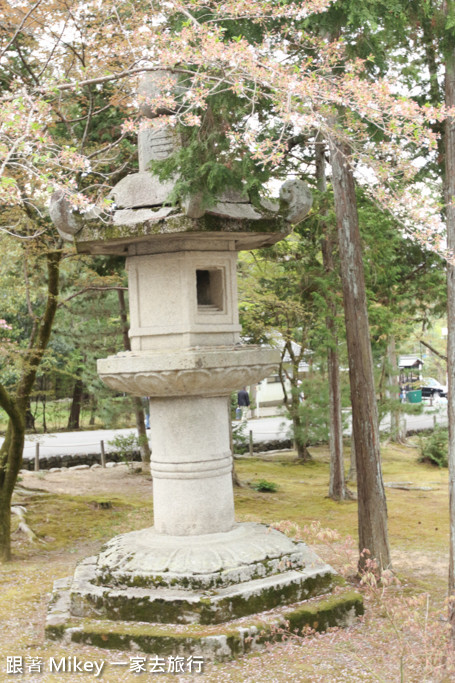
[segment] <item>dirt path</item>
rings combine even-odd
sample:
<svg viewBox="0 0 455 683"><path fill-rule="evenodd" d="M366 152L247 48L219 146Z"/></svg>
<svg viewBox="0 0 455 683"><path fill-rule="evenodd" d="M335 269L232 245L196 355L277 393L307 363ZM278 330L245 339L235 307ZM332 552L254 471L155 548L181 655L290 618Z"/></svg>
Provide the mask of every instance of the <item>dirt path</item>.
<svg viewBox="0 0 455 683"><path fill-rule="evenodd" d="M85 495L121 495L126 497L139 495L147 499L152 497L152 479L137 472L131 472L126 465L122 464L112 468L99 468L82 470L66 469L56 472L45 470L39 472L21 471L21 485L27 488L36 489L53 493Z"/></svg>

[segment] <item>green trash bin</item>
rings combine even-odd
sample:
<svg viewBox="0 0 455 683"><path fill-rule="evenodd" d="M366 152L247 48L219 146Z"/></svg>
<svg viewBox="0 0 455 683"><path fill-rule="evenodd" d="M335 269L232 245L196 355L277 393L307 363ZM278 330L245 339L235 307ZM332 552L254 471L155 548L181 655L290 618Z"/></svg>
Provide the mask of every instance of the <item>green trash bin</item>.
<svg viewBox="0 0 455 683"><path fill-rule="evenodd" d="M417 403L421 403L422 401L422 390L421 389L417 390L407 391L407 402L415 404Z"/></svg>

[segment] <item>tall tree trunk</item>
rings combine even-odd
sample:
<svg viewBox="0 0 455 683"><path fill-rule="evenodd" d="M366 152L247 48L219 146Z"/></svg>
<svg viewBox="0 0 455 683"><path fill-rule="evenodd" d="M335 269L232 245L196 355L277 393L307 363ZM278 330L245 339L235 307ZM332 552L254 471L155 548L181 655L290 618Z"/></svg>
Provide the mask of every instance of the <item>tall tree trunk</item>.
<svg viewBox="0 0 455 683"><path fill-rule="evenodd" d="M330 137L330 151L342 281L351 392L352 418L355 444L358 487L358 517L360 558L358 567L363 568L366 559L363 551L368 550L381 569L390 566L390 553L388 541L386 500L381 468L378 416L373 373L373 369L361 243L358 221L354 176L348 162L348 149L341 143Z"/></svg>
<svg viewBox="0 0 455 683"><path fill-rule="evenodd" d="M330 466L329 497L335 500L342 500L349 497L346 489L344 469L341 390L340 378L339 357L337 347L338 342L335 323L336 315L336 305L333 300L327 299L328 312L326 323L330 343L327 349L327 360L330 410L330 428L329 432ZM325 144L318 134L316 141L315 152L317 188L322 193L326 193L327 189L325 155ZM322 240L322 252L324 269L329 276L334 272L333 245L329 225L323 224L324 236ZM324 207L321 207L321 214L325 214Z"/></svg>
<svg viewBox="0 0 455 683"><path fill-rule="evenodd" d="M352 424L351 423L351 428L350 451L350 467L348 475L348 481L353 483L357 483L357 469L356 464L355 445L354 434Z"/></svg>
<svg viewBox="0 0 455 683"><path fill-rule="evenodd" d="M252 384L250 387L250 392L251 406L250 404L251 416L253 418L255 418L257 414L257 384Z"/></svg>
<svg viewBox="0 0 455 683"><path fill-rule="evenodd" d="M455 642L455 264L449 261L447 265L447 291L448 297L447 310L448 342L447 346L448 396L449 452L448 456L449 474L450 545L449 576L449 616L452 632L452 638ZM449 251L455 254L455 117L448 117L445 126L445 191L447 242ZM451 32L447 32L447 38L451 38L449 47L446 51L445 104L449 109L455 107L455 45ZM449 8L453 8L454 2L447 2L445 6L446 15L449 15Z"/></svg>
<svg viewBox="0 0 455 683"><path fill-rule="evenodd" d="M90 415L89 424L90 426L94 426L95 422L97 403L96 397L93 393L90 396Z"/></svg>
<svg viewBox="0 0 455 683"><path fill-rule="evenodd" d="M15 397L11 396L0 383L0 405L8 415L9 420L5 439L0 450L0 561L7 561L11 559L11 502L12 496L22 462L25 427L25 417L38 368L48 344L57 307L59 288L59 268L61 257L61 252L48 252L46 256L48 276L48 287L46 307L43 315L33 333L31 343L28 349L17 388Z"/></svg>
<svg viewBox="0 0 455 683"><path fill-rule="evenodd" d="M339 358L336 347L330 347L328 350L328 360L327 362L328 370L330 412L330 430L329 435L330 457L330 470L329 497L335 500L343 500L349 497L346 489L344 469L342 422ZM334 323L332 318L327 318L326 322L329 331L336 335L334 328Z"/></svg>
<svg viewBox="0 0 455 683"><path fill-rule="evenodd" d="M396 401L396 408L392 407L390 413L390 425L391 441L398 443L404 443L406 434L403 429L403 424L401 411L399 406L400 394L399 388L398 365L397 358L395 337L392 335L389 339L387 350L387 359L388 363L387 374L387 388L388 398Z"/></svg>
<svg viewBox="0 0 455 683"><path fill-rule="evenodd" d="M73 392L71 406L67 426L68 430L76 430L80 429L80 416L82 404L83 390L83 382L80 376L83 370L79 367L76 373L78 376L73 385Z"/></svg>
<svg viewBox="0 0 455 683"><path fill-rule="evenodd" d="M232 458L232 483L234 487L242 487L242 485L235 468L234 448L233 435L232 421L231 412L231 404L230 399L227 402L228 422L229 426L229 430L230 450Z"/></svg>
<svg viewBox="0 0 455 683"><path fill-rule="evenodd" d="M42 401L43 419L42 417L43 425L43 433L47 433L46 409L47 400L46 395L46 393L43 393L42 396Z"/></svg>
<svg viewBox="0 0 455 683"><path fill-rule="evenodd" d="M142 402L140 397L132 397L133 409L134 409L136 425L137 430L142 463L144 472L150 475L150 467L151 453L146 430L145 421L145 416ZM129 335L129 328L128 324L124 293L123 289L117 289L122 327L123 344L126 351L131 351Z"/></svg>
<svg viewBox="0 0 455 683"><path fill-rule="evenodd" d="M0 384L0 405L7 413L9 420L7 432L0 453L0 562L6 562L11 560L11 502L14 488L21 465L25 433L25 418L24 411L20 411L16 401L6 391Z"/></svg>

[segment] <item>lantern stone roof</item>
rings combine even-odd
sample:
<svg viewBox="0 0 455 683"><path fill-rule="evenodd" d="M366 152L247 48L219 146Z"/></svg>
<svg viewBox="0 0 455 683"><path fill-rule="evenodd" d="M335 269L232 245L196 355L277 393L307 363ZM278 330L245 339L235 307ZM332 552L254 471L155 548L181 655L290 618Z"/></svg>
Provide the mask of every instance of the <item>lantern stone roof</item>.
<svg viewBox="0 0 455 683"><path fill-rule="evenodd" d="M312 205L312 194L305 182L298 178L288 180L281 186L279 201L263 200L260 206L254 206L247 195L237 190L227 188L209 205L204 205L202 193L184 197L177 203L172 196L177 178L162 180L151 170L151 163L170 157L181 145L179 133L167 117L173 112L153 108L152 104L167 88L181 95L176 76L167 72L148 73L141 81L139 94L142 99L141 112L145 120L138 133L138 150L139 172L126 175L112 189L109 196L111 204L107 212L76 214L62 193L55 193L50 204L50 215L62 238L74 242L79 253L106 254L155 253L185 249L211 250L216 249L240 250L269 246L282 239L291 231L292 225L301 221L308 213ZM157 114L162 116L157 123L152 121Z"/></svg>

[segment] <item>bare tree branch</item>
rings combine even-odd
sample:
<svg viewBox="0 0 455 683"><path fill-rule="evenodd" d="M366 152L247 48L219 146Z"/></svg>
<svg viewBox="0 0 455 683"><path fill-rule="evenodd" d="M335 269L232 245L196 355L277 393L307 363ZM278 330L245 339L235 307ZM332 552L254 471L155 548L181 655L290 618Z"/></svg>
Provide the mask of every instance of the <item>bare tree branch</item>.
<svg viewBox="0 0 455 683"><path fill-rule="evenodd" d="M446 362L448 361L447 356L438 351L428 343L420 339L420 343L427 348L433 353Z"/></svg>
<svg viewBox="0 0 455 683"><path fill-rule="evenodd" d="M58 91L70 90L89 85L93 85L118 80L142 73L158 71L162 70L162 66L147 67L139 67L127 69L115 74L106 75L80 81L73 81L69 83L60 84L55 87ZM182 73L187 74L189 70L172 68L173 73Z"/></svg>
<svg viewBox="0 0 455 683"><path fill-rule="evenodd" d="M90 127L92 121L93 107L93 95L90 89L88 89L89 104L86 121L83 135L80 144L80 150L83 151L87 139Z"/></svg>
<svg viewBox="0 0 455 683"><path fill-rule="evenodd" d="M86 293L89 291L116 291L120 290L127 291L127 287L120 286L116 286L112 285L112 286L107 285L105 286L88 286L74 293L65 299L59 302L58 307L65 305L67 302L76 297Z"/></svg>
<svg viewBox="0 0 455 683"><path fill-rule="evenodd" d="M0 55L1 58L14 42L21 31L25 23L29 17L38 7L41 4L42 0L38 0L35 4L23 18L21 22L17 28L14 35L8 43Z"/></svg>

